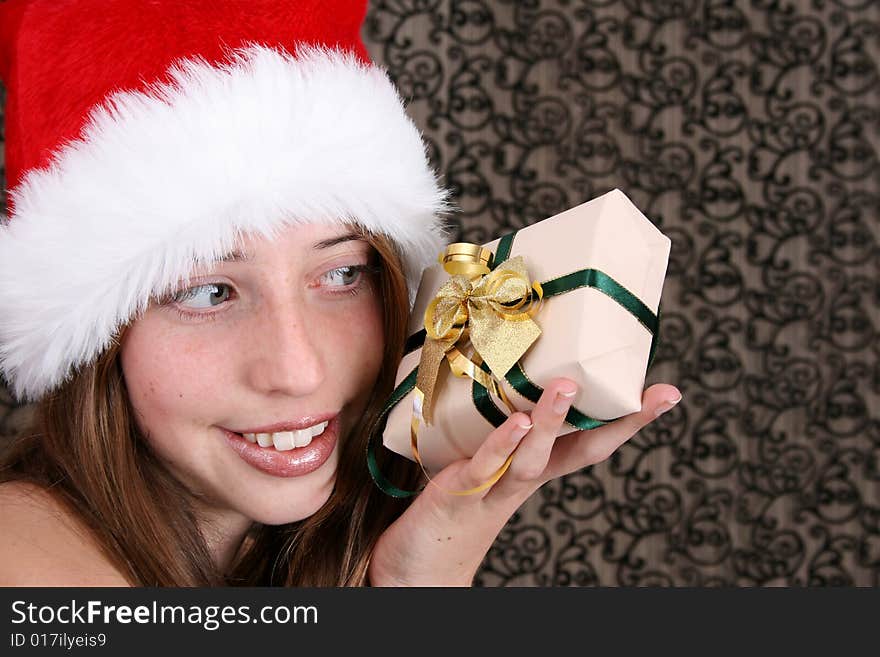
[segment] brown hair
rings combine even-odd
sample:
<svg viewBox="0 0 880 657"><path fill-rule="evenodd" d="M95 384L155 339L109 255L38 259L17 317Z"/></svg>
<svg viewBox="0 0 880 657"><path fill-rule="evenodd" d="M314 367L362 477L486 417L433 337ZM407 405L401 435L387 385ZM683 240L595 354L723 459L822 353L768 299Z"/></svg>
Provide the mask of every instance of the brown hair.
<svg viewBox="0 0 880 657"><path fill-rule="evenodd" d="M220 573L201 534L188 489L172 475L140 435L128 397L118 355L125 327L113 343L93 364L80 368L64 386L40 400L32 428L17 439L0 464L0 482L17 480L34 483L50 491L91 530L107 557L132 585L148 586L279 585L312 586L353 586L365 584L370 555L379 536L403 511L407 503L387 496L376 488L367 470L365 454L370 433L392 388L405 341L408 312L407 288L399 250L393 241L354 226L374 248L379 259L378 286L383 306L385 344L383 363L362 421L342 445L334 489L327 503L308 519L282 526L256 525L247 536L229 572ZM420 471L411 463L380 448L379 464L397 484L412 487L419 483Z"/></svg>

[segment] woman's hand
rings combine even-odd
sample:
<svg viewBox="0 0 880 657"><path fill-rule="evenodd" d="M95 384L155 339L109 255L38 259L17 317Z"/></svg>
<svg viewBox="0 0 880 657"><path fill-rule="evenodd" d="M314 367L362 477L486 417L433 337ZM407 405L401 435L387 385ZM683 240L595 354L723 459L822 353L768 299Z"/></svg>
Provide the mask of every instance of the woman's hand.
<svg viewBox="0 0 880 657"><path fill-rule="evenodd" d="M373 586L423 586L446 585L469 586L488 550L510 517L528 497L547 481L605 460L623 443L680 400L681 394L673 385L661 384L651 386L643 393L642 410L592 430L575 432L555 438L576 393L576 383L559 377L548 385L531 415L518 411L491 433L472 458L451 463L432 479L440 486L429 483L400 518L382 534L373 553L368 578ZM459 490L475 487L488 480L497 471L512 452L515 452L509 470L490 488L468 496L451 495L440 488Z"/></svg>

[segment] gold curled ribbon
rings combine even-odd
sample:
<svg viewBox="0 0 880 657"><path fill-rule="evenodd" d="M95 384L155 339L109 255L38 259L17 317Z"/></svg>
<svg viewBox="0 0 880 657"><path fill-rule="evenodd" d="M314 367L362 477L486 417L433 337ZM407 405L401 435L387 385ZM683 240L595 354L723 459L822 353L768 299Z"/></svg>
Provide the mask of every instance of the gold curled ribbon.
<svg viewBox="0 0 880 657"><path fill-rule="evenodd" d="M490 271L491 252L480 246L467 243L456 243L448 246L438 259L451 277L437 292L426 309L424 322L426 335L418 368L411 423L411 444L414 457L430 480L430 476L420 458L418 450L418 431L421 423L432 424L435 389L442 363L446 360L454 376L472 378L501 400L512 414L517 410L508 399L499 381L520 359L541 334L541 328L532 320L542 305L543 291L539 283L531 281L521 256L508 259ZM474 488L458 491L442 489L451 494L468 495L484 490L497 482L511 464L512 453L502 466L485 482ZM489 367L491 374L479 367L483 361Z"/></svg>

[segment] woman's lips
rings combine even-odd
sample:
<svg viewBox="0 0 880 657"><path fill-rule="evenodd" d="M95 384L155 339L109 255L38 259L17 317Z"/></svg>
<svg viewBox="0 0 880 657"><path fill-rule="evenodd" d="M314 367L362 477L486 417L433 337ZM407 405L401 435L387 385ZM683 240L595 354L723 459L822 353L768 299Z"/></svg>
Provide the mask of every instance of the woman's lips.
<svg viewBox="0 0 880 657"><path fill-rule="evenodd" d="M321 467L332 454L338 438L339 415L331 419L322 434L313 437L309 445L281 452L272 447L262 447L246 440L243 436L223 429L227 443L246 463L267 474L278 477L293 477L305 475Z"/></svg>

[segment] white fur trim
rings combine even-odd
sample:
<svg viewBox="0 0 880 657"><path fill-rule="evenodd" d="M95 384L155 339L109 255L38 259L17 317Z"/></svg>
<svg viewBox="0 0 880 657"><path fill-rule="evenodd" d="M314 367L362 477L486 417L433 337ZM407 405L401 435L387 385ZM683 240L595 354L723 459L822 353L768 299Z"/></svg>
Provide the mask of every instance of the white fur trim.
<svg viewBox="0 0 880 657"><path fill-rule="evenodd" d="M0 366L18 399L35 400L64 381L76 367L92 361L108 346L117 330L146 308L151 297L168 293L196 267L227 255L241 234L254 233L269 237L285 224L312 221L335 223L352 219L371 230L389 235L403 247L412 303L422 268L434 262L447 237L437 213L447 209L445 196L427 162L423 142L384 71L361 63L352 56L317 48L300 49L295 57L264 46L251 46L235 53L229 65L218 67L196 59L175 65L170 84L153 86L144 92L119 92L91 114L81 138L60 149L50 168L31 171L11 193L15 209L8 225L0 229Z"/></svg>

